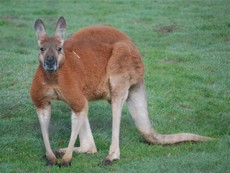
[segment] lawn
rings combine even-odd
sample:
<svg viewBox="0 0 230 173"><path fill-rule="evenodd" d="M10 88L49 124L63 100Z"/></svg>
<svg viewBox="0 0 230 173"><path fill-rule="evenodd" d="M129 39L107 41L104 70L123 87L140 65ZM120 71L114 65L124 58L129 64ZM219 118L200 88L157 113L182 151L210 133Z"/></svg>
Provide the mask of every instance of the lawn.
<svg viewBox="0 0 230 173"><path fill-rule="evenodd" d="M230 2L226 0L194 0L190 1L182 0L135 0L99 0L83 1L77 0L65 1L1 0L0 11L0 143L0 172L6 173L11 172L21 173L30 172L96 172L100 173L115 172L123 173L134 172L171 172L179 173L184 172L230 172L230 17L229 13ZM80 28L91 25L111 25L127 33L138 47L142 55L145 66L145 76L149 114L155 128L163 133L190 132L212 137L213 141L202 143L190 143L168 146L149 145L145 143L137 131L125 105L123 112L121 127L121 159L110 166L104 166L100 164L108 153L111 137L111 109L109 104L102 101L90 103L89 117L95 141L99 152L93 155L83 154L74 154L71 167L65 168L60 168L56 166L47 166L44 157L45 151L37 116L29 95L30 84L38 64L37 54L38 49L36 36L33 27L36 19L41 18L45 22L48 33L53 35L56 21L60 16L64 16L67 21L66 37ZM53 149L67 147L70 135L70 111L67 105L61 102L53 102L52 119L50 127L51 143Z"/></svg>

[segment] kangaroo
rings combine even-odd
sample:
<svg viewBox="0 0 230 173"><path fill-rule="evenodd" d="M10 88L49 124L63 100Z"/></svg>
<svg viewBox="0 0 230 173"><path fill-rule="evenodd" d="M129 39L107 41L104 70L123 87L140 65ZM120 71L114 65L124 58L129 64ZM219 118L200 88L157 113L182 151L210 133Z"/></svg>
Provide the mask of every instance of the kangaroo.
<svg viewBox="0 0 230 173"><path fill-rule="evenodd" d="M93 137L87 115L88 111L88 101L103 99L111 103L112 109L112 138L108 156L105 158L104 163L108 164L120 158L119 136L120 130L121 113L124 103L127 102L128 108L137 128L140 132L146 142L153 144L158 144L163 145L168 144L172 144L189 141L207 141L211 138L188 133L184 133L163 135L154 130L148 116L144 82L144 66L139 51L128 36L122 32L110 26L92 26L81 29L65 40L64 39L64 34L66 27L66 22L64 17L60 17L56 25L56 33L51 37L47 36L44 23L41 19L37 19L34 26L38 41L38 45L40 49L38 54L39 64L32 82L31 89L31 97L37 113L41 128L44 143L46 151L46 157L49 164L58 164L62 166L70 166L73 152L96 153L97 149ZM50 143L48 130L51 114L51 100L61 100L68 104L71 109L71 134L69 143L67 148L58 149L57 152L52 151ZM75 148L75 140L79 134L80 146ZM58 157L62 157L59 162Z"/></svg>

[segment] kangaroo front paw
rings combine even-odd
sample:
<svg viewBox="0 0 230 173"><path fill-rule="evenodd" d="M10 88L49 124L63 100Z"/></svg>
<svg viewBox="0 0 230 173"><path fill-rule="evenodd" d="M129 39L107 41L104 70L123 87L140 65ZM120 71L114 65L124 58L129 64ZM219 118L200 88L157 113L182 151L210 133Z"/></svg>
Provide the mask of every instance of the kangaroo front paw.
<svg viewBox="0 0 230 173"><path fill-rule="evenodd" d="M57 164L57 159L55 155L53 154L51 155L46 155L47 166L48 165L53 165Z"/></svg>

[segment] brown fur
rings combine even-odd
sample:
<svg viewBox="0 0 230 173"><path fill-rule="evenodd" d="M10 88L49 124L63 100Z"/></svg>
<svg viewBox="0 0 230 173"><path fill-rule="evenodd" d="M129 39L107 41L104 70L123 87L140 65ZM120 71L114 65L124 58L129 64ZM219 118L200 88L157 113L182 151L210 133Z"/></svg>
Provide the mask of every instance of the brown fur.
<svg viewBox="0 0 230 173"><path fill-rule="evenodd" d="M117 75L122 74L125 80L130 81L130 85L138 82L143 77L144 67L140 58L140 54L127 36L114 28L107 26L93 26L81 30L69 37L65 42L63 47L65 56L65 60L59 70L50 74L44 71L41 64L39 65L32 83L31 94L35 106L41 107L51 100L55 99L62 100L72 106L70 107L78 112L83 108L82 97L86 100L91 100L102 99L111 100L111 94L109 78L110 75ZM48 42L58 42L54 37L51 39L46 38L41 43L41 47ZM116 57L112 59L111 57Z"/></svg>
<svg viewBox="0 0 230 173"><path fill-rule="evenodd" d="M50 118L50 113L45 114L45 110L51 109L48 106L51 100L61 100L67 103L75 114L80 117L82 112L87 115L88 101L101 99L105 99L112 103L113 113L113 136L109 154L106 158L106 163L120 158L119 143L119 139L117 139L119 132L119 119L121 110L125 100L127 100L130 111L137 127L147 142L158 144L169 144L186 141L205 141L209 138L191 134L184 134L162 135L157 133L152 127L148 118L143 79L144 71L144 66L142 62L140 53L129 37L120 31L110 26L93 26L82 29L72 35L63 44L63 31L65 28L65 21L62 16L57 23L56 34L52 37L48 37L45 32L44 24L41 20L37 20L35 24L35 29L38 36L38 41L40 48L45 48L44 52L39 52L39 59L40 63L33 80L31 88L31 95L33 102L36 107L42 128L46 129L48 125L42 125L44 115ZM54 57L58 63L57 70L49 71L45 70L43 65L45 60L48 56ZM71 162L73 146L64 151L66 153L63 157L62 165ZM49 144L46 144L47 158L49 162L53 163L57 162L55 157L49 149ZM79 127L80 139L84 140L84 135L81 135L81 127ZM45 137L47 130L42 134L46 143ZM57 51L59 47L63 50ZM96 151L94 148L92 152Z"/></svg>

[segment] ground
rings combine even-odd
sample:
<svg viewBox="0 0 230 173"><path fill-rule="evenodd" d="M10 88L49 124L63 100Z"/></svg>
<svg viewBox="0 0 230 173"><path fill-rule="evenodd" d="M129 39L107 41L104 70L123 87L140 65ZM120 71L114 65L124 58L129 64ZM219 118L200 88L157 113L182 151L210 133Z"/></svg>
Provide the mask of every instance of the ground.
<svg viewBox="0 0 230 173"><path fill-rule="evenodd" d="M230 17L229 12L230 4L227 0L191 1L176 0L170 1L147 0L139 1L110 1L106 0L92 1L28 1L24 0L16 1L9 0L1 2L0 11L0 97L0 168L1 172L83 172L177 172L229 172L230 148L230 85ZM95 155L79 154L74 154L71 168L60 168L53 166L47 166L44 157L45 151L38 120L29 95L30 84L38 64L37 53L38 49L36 36L33 27L35 20L39 17L45 22L48 34L54 33L55 24L60 16L64 16L67 21L66 37L80 28L91 25L111 25L121 30L130 36L141 52L145 66L145 81L147 93L149 115L155 128L161 133L190 132L213 137L214 141L202 143L190 143L168 146L149 145L145 143L136 129L126 107L123 112L121 127L121 159L110 166L104 166L100 164L107 155L111 139L111 109L109 104L105 102L94 102L90 104L89 117L98 151ZM70 109L63 103L54 101L50 130L52 147L55 149L67 146L70 134Z"/></svg>

